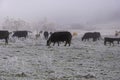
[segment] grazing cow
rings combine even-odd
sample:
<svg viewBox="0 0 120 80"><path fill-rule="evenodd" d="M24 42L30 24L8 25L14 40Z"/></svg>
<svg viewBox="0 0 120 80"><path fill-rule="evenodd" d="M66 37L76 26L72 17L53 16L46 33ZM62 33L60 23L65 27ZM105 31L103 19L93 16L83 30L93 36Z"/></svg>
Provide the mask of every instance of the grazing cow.
<svg viewBox="0 0 120 80"><path fill-rule="evenodd" d="M120 41L120 38L113 38L105 37L104 40L104 44L105 46L107 42L109 42L111 46L112 43L114 46L114 41L117 41L118 45Z"/></svg>
<svg viewBox="0 0 120 80"><path fill-rule="evenodd" d="M71 33L67 31L62 31L64 32L55 32L51 35L47 41L47 46L50 46L51 42L53 43L53 47L57 41L59 47L59 42L64 42L65 40L65 45L64 45L65 47L68 43L70 47L72 37Z"/></svg>
<svg viewBox="0 0 120 80"><path fill-rule="evenodd" d="M24 37L24 38L28 37L28 31L15 31L12 33L14 33L12 37L18 37L19 38Z"/></svg>
<svg viewBox="0 0 120 80"><path fill-rule="evenodd" d="M87 32L87 34L86 32L82 38L82 42L84 39L85 41L90 39L91 37L93 40L94 41L99 40L101 36L100 32Z"/></svg>
<svg viewBox="0 0 120 80"><path fill-rule="evenodd" d="M8 44L9 34L10 33L6 30L7 31L2 30L4 31L0 30L0 39L5 39L5 44Z"/></svg>
<svg viewBox="0 0 120 80"><path fill-rule="evenodd" d="M47 40L49 35L50 34L46 31L45 30L44 35L45 39Z"/></svg>

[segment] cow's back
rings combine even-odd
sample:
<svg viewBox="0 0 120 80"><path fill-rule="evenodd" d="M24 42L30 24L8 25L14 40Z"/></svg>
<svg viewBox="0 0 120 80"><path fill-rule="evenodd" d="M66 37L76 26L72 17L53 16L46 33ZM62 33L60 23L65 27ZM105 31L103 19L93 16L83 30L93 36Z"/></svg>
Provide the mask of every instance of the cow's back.
<svg viewBox="0 0 120 80"><path fill-rule="evenodd" d="M0 39L8 38L9 36L9 32L7 31L0 31Z"/></svg>
<svg viewBox="0 0 120 80"><path fill-rule="evenodd" d="M82 42L84 39L88 39L92 37L93 35L93 33L89 32L88 32L84 34L82 38Z"/></svg>
<svg viewBox="0 0 120 80"><path fill-rule="evenodd" d="M52 41L60 41L71 40L72 36L71 33L66 31L67 32L54 32L50 37Z"/></svg>
<svg viewBox="0 0 120 80"><path fill-rule="evenodd" d="M28 33L27 31L15 31L13 35L13 37L27 37Z"/></svg>

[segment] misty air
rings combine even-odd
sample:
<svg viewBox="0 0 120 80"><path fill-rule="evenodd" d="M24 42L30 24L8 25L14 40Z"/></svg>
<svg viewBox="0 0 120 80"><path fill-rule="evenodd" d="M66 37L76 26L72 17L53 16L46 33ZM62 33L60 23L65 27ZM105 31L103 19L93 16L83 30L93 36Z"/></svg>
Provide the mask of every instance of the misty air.
<svg viewBox="0 0 120 80"><path fill-rule="evenodd" d="M0 0L0 80L120 80L120 0Z"/></svg>

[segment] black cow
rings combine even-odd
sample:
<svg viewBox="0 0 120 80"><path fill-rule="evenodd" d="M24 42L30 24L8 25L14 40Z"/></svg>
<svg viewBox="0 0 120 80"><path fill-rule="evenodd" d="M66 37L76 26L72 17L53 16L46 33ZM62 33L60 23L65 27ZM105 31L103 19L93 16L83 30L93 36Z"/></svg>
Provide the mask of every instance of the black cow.
<svg viewBox="0 0 120 80"><path fill-rule="evenodd" d="M24 37L24 38L28 37L28 31L15 31L12 33L14 33L12 37L18 37L19 38Z"/></svg>
<svg viewBox="0 0 120 80"><path fill-rule="evenodd" d="M5 44L8 44L9 34L9 33L6 29L5 31L3 30L4 31L0 30L0 39L5 39Z"/></svg>
<svg viewBox="0 0 120 80"><path fill-rule="evenodd" d="M68 43L70 47L72 37L71 33L67 31L62 31L64 32L55 32L51 35L47 41L47 46L50 46L51 42L53 43L53 47L57 41L59 47L59 42L64 42L65 40L65 45L64 45L65 47Z"/></svg>
<svg viewBox="0 0 120 80"><path fill-rule="evenodd" d="M101 36L100 32L87 32L87 34L86 32L82 38L82 42L84 39L85 41L91 39L92 37L93 41L99 40Z"/></svg>
<svg viewBox="0 0 120 80"><path fill-rule="evenodd" d="M120 41L120 38L113 38L105 37L104 40L104 44L105 46L107 42L109 42L111 46L112 43L114 46L114 41L117 41L118 45Z"/></svg>
<svg viewBox="0 0 120 80"><path fill-rule="evenodd" d="M48 31L45 31L44 34L45 39L47 40L49 35Z"/></svg>

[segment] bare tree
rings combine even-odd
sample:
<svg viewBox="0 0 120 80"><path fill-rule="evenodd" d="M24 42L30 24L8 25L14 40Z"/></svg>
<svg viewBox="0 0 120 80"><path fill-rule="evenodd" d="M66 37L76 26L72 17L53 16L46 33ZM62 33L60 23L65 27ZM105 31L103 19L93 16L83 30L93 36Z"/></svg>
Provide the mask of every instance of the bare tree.
<svg viewBox="0 0 120 80"><path fill-rule="evenodd" d="M3 27L3 29L12 30L10 31L21 30L26 29L27 30L31 28L30 26L29 23L26 22L26 21L19 19L15 19L7 17L6 16L5 20L2 25ZM28 28L29 26L30 28Z"/></svg>

